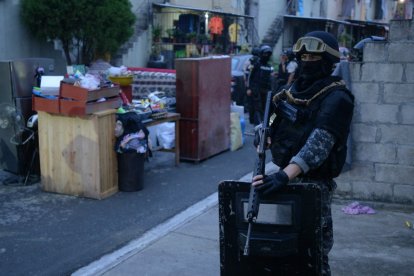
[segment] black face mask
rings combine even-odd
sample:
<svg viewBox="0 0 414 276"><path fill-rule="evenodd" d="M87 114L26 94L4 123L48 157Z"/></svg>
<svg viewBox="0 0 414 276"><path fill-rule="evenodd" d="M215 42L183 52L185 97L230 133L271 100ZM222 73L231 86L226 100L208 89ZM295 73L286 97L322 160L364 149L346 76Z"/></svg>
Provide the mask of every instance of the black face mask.
<svg viewBox="0 0 414 276"><path fill-rule="evenodd" d="M326 75L326 71L323 60L320 60L316 61L301 61L300 65L299 76L305 80L310 81L316 80Z"/></svg>
<svg viewBox="0 0 414 276"><path fill-rule="evenodd" d="M270 56L263 56L261 57L260 58L260 62L264 64L266 63L270 60Z"/></svg>
<svg viewBox="0 0 414 276"><path fill-rule="evenodd" d="M316 81L330 75L332 70L332 64L329 63L323 60L316 61L300 61L299 76L297 82L297 86L298 91L302 91L308 88Z"/></svg>

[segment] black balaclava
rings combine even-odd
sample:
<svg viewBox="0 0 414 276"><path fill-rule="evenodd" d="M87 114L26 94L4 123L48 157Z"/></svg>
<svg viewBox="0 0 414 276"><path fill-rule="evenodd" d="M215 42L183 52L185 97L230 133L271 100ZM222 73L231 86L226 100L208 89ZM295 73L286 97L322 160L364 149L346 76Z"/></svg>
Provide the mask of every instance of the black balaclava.
<svg viewBox="0 0 414 276"><path fill-rule="evenodd" d="M264 54L265 55L261 55L260 57L260 61L263 65L264 64L268 63L270 59L270 55Z"/></svg>
<svg viewBox="0 0 414 276"><path fill-rule="evenodd" d="M298 75L297 86L296 86L298 91L306 89L316 81L331 75L333 70L334 63L339 62L339 58L332 55L326 52L319 54L323 59L316 61L302 61L300 58L301 54L312 54L319 55L316 53L307 52L306 49L302 49L302 51L298 52L296 57L299 61ZM330 34L326 32L320 31L309 32L305 37L314 37L318 38L322 40L328 45L332 48L336 50L338 49L338 44L335 38Z"/></svg>
<svg viewBox="0 0 414 276"><path fill-rule="evenodd" d="M333 65L329 62L325 60L322 58L321 60L313 61L303 61L301 60L299 64L299 77L301 77L305 80L312 82L318 79L322 78L331 74Z"/></svg>
<svg viewBox="0 0 414 276"><path fill-rule="evenodd" d="M298 91L305 90L318 80L326 77L331 75L332 69L332 64L328 62L323 59L315 61L299 61L299 74L298 78L296 82L296 87Z"/></svg>

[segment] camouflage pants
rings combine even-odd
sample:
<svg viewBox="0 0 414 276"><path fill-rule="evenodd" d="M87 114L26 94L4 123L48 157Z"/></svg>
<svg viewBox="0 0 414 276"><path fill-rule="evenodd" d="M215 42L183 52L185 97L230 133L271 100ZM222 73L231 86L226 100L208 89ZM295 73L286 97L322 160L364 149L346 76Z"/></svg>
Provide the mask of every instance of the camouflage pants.
<svg viewBox="0 0 414 276"><path fill-rule="evenodd" d="M333 235L333 226L331 208L333 193L336 187L335 181L331 180L319 181L307 179L300 179L302 180L292 182L305 183L314 183L321 187L321 194L322 208L321 212L322 234L322 276L330 276L331 274L328 255L333 246L334 242Z"/></svg>
<svg viewBox="0 0 414 276"><path fill-rule="evenodd" d="M336 187L336 183L332 180L330 181L322 181L317 183L321 186L322 208L322 253L323 258L322 269L322 275L331 275L331 272L329 264L329 260L328 255L333 246L334 242L333 237L333 225L332 218L331 207L333 192Z"/></svg>

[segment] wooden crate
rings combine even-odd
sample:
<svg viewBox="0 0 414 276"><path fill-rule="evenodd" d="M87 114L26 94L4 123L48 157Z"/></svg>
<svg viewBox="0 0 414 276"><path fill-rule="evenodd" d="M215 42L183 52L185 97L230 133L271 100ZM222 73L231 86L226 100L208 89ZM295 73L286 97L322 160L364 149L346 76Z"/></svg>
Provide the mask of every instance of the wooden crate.
<svg viewBox="0 0 414 276"><path fill-rule="evenodd" d="M54 99L50 99L36 96L32 94L32 110L37 111L43 111L51 113L59 114L60 112L60 99L58 98Z"/></svg>
<svg viewBox="0 0 414 276"><path fill-rule="evenodd" d="M82 117L72 117L46 113L47 112L38 112L39 116L38 126L39 132L39 150L41 169L41 187L45 191L92 198L97 199L102 199L111 195L118 191L118 179L116 154L114 150L115 136L114 137L115 119L115 110L109 110Z"/></svg>
<svg viewBox="0 0 414 276"><path fill-rule="evenodd" d="M103 111L109 109L115 109L121 106L122 104L121 98L119 96L120 90L119 86L109 87L94 90L90 90L74 85L61 82L60 89L60 114L71 116L81 116L98 112ZM106 98L106 100L104 101L97 102L97 100L102 98Z"/></svg>
<svg viewBox="0 0 414 276"><path fill-rule="evenodd" d="M60 114L71 116L81 116L98 112L110 109L114 109L119 108L122 104L121 98L117 95L116 97L108 98L104 101L100 102L84 102L80 101L60 99Z"/></svg>
<svg viewBox="0 0 414 276"><path fill-rule="evenodd" d="M121 88L117 86L102 88L94 90L90 90L77 86L72 85L67 83L61 82L60 89L60 97L64 98L68 98L79 101L86 102L97 100L101 98L108 98L118 96Z"/></svg>

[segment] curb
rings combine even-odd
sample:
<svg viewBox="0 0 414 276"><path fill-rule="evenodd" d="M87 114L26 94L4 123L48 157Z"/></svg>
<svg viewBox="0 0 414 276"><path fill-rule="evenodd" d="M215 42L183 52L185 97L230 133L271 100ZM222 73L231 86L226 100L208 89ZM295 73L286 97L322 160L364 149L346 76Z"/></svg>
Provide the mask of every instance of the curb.
<svg viewBox="0 0 414 276"><path fill-rule="evenodd" d="M218 204L218 193L216 192L193 205L171 218L146 232L139 238L130 242L125 246L121 248L103 256L99 259L79 269L71 274L73 276L79 276L100 275L113 268L144 249L151 244L193 219L203 214ZM270 173L276 169L272 162L267 163L265 168L267 173ZM250 182L252 177L252 173L249 173L238 180L241 181Z"/></svg>
<svg viewBox="0 0 414 276"><path fill-rule="evenodd" d="M149 230L142 235L142 237L132 241L125 246L113 252L106 255L71 274L73 276L99 275L111 269L142 250L154 242L159 239L198 216L206 212L213 207L217 205L218 199L218 194L217 192L213 194L195 204L168 220Z"/></svg>

